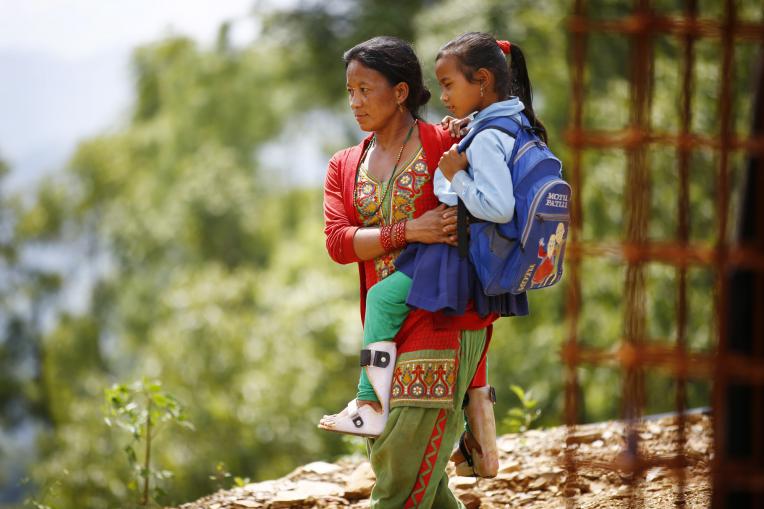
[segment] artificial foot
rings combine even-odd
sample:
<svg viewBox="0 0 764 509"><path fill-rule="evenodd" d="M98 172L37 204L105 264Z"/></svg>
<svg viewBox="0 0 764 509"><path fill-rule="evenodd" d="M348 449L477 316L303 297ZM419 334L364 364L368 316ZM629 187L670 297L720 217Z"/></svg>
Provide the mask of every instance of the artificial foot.
<svg viewBox="0 0 764 509"><path fill-rule="evenodd" d="M325 415L319 422L318 427L325 430L340 433L366 437L376 437L383 431L387 418L387 414L378 402L351 400L345 408L337 414L329 415Z"/></svg>

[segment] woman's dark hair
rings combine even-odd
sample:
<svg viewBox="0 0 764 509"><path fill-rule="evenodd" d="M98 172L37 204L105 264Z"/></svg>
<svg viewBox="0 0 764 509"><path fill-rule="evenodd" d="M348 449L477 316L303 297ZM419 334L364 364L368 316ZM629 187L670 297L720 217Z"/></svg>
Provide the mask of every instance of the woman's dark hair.
<svg viewBox="0 0 764 509"><path fill-rule="evenodd" d="M446 56L454 56L458 61L463 73L469 81L474 82L474 73L483 67L494 75L495 85L495 90L501 101L516 95L524 104L524 113L533 127L537 129L541 137L546 141L547 137L545 128L534 112L532 101L532 91L524 56L519 46L513 43L510 47L510 53L506 57L494 37L489 34L481 32L469 32L461 35L445 44L437 54L436 61Z"/></svg>
<svg viewBox="0 0 764 509"><path fill-rule="evenodd" d="M370 39L355 46L344 53L343 58L346 69L352 61L357 61L363 65L382 74L393 87L402 81L408 85L409 91L405 106L415 118L419 118L419 109L429 101L431 95L428 89L424 86L420 62L410 44L396 37L388 36L381 36Z"/></svg>

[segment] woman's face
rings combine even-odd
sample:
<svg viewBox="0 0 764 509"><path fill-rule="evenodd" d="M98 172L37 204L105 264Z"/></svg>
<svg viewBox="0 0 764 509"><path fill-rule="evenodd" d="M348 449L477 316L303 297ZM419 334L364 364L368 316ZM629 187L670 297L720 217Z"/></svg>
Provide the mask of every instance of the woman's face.
<svg viewBox="0 0 764 509"><path fill-rule="evenodd" d="M446 55L436 60L435 72L441 88L440 99L456 118L463 118L480 108L481 97L480 90L480 84L470 82L459 67L457 58L451 55Z"/></svg>
<svg viewBox="0 0 764 509"><path fill-rule="evenodd" d="M357 60L353 60L348 65L346 72L346 84L349 97L349 103L357 122L362 130L369 132L378 130L388 123L398 110L398 103L400 99L396 97L396 90L380 72L365 66Z"/></svg>

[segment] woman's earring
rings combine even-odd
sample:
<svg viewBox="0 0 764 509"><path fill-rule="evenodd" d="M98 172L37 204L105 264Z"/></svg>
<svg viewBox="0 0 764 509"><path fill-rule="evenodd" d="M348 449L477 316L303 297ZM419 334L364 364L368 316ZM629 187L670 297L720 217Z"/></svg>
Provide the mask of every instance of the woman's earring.
<svg viewBox="0 0 764 509"><path fill-rule="evenodd" d="M401 113L405 112L404 111L402 103L398 103L398 108Z"/></svg>
<svg viewBox="0 0 764 509"><path fill-rule="evenodd" d="M485 84L481 83L480 92L480 96L483 97L484 95L484 85Z"/></svg>

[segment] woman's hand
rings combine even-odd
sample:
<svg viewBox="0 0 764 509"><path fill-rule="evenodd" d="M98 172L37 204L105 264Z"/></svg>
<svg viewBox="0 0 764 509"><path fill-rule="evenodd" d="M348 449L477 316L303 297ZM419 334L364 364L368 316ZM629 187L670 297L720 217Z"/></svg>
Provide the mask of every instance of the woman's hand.
<svg viewBox="0 0 764 509"><path fill-rule="evenodd" d="M457 215L457 211L456 207L448 207L441 203L439 206L424 213L416 219L409 220L406 225L406 238L407 242L419 242L427 244L440 243L446 243L456 247L457 243L456 228Z"/></svg>
<svg viewBox="0 0 764 509"><path fill-rule="evenodd" d="M438 165L441 171L447 180L451 181L457 172L466 169L468 162L466 153L459 153L457 150L457 146L455 143L451 148L442 155Z"/></svg>
<svg viewBox="0 0 764 509"><path fill-rule="evenodd" d="M456 225L456 207L449 207L442 204L437 207L426 212L417 218L406 221L405 233L407 242L420 242L428 244L437 243L446 243L453 246L457 246ZM357 257L361 260L367 261L378 257L387 252L381 244L380 235L380 228L374 227L357 229L353 238L353 248Z"/></svg>
<svg viewBox="0 0 764 509"><path fill-rule="evenodd" d="M454 117L449 116L445 116L441 121L441 126L445 129L449 131L450 135L454 138L459 138L465 135L468 131L466 128L470 121L470 117L466 117L462 119L458 119Z"/></svg>

